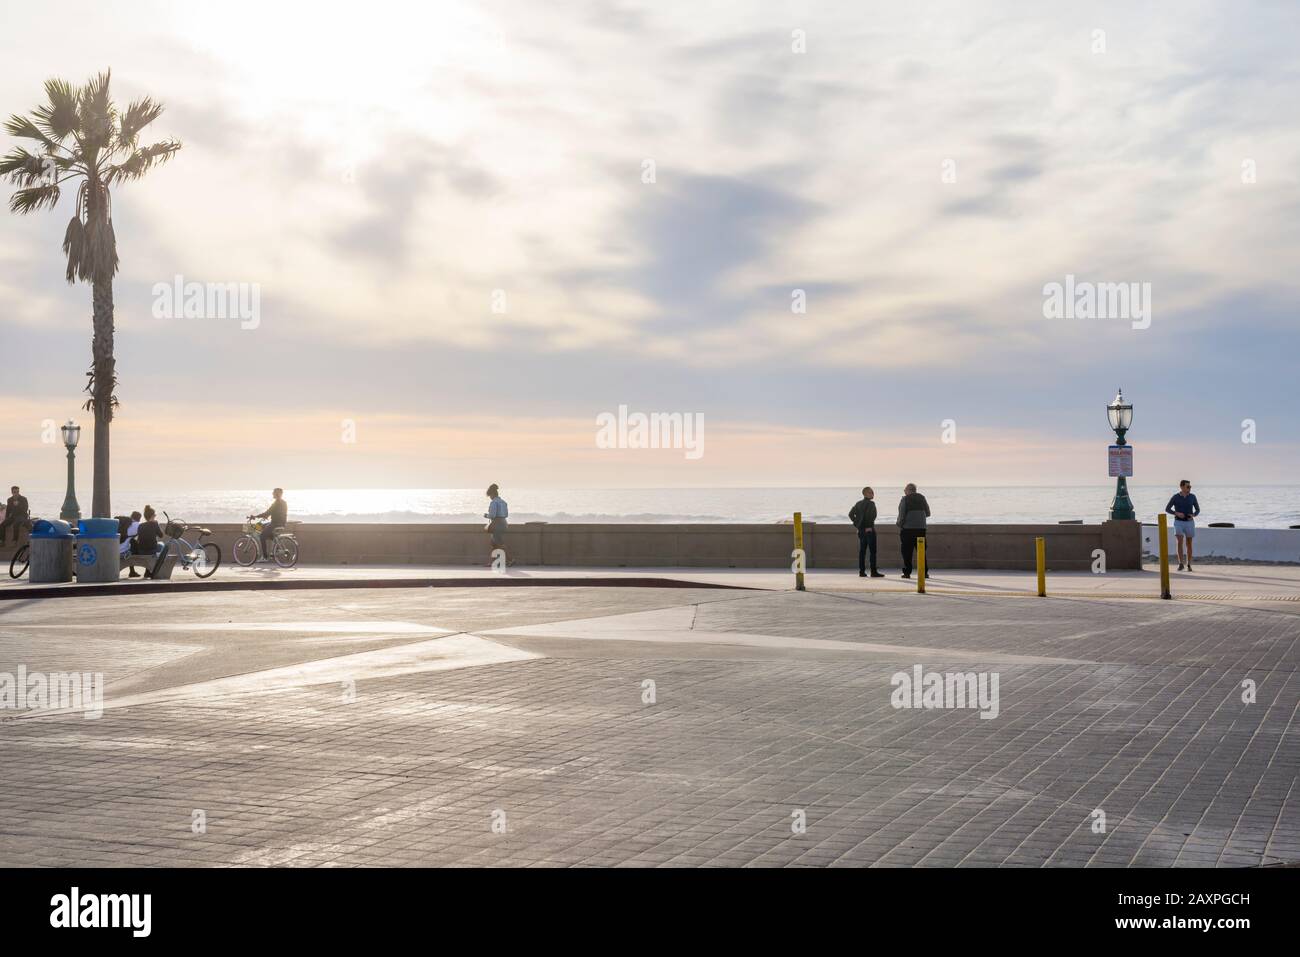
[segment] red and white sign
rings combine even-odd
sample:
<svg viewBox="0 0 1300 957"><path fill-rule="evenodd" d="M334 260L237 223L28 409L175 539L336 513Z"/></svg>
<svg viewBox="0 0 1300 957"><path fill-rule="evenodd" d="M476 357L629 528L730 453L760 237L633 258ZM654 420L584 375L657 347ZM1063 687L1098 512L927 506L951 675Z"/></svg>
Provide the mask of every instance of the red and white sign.
<svg viewBox="0 0 1300 957"><path fill-rule="evenodd" d="M1133 477L1133 447L1129 445L1122 446L1112 445L1109 448L1108 463L1109 469L1108 473L1110 477Z"/></svg>

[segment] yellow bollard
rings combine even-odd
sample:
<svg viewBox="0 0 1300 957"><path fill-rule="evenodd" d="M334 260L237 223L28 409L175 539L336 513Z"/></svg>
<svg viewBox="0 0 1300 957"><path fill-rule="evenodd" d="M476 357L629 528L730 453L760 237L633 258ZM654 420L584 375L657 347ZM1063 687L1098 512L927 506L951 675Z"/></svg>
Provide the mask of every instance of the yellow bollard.
<svg viewBox="0 0 1300 957"><path fill-rule="evenodd" d="M925 538L920 536L917 540L916 552L917 554L917 593L924 594L926 590L926 565Z"/></svg>
<svg viewBox="0 0 1300 957"><path fill-rule="evenodd" d="M1045 552L1045 538L1041 537L1035 538L1036 550L1038 597L1046 597L1046 575Z"/></svg>
<svg viewBox="0 0 1300 957"><path fill-rule="evenodd" d="M806 565L806 560L803 543L802 517L801 512L794 512L793 519L794 547L796 554L795 590L805 591L805 577L803 569Z"/></svg>
<svg viewBox="0 0 1300 957"><path fill-rule="evenodd" d="M1158 520L1159 530L1159 545L1161 592L1161 599L1172 599L1171 593L1169 564L1168 528L1167 513L1161 513Z"/></svg>

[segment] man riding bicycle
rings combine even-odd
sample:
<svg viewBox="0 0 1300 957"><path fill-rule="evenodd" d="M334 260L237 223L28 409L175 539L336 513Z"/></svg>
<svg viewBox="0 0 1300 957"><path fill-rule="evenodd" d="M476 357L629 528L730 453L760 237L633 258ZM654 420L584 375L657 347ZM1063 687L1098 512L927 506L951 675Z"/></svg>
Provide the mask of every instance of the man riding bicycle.
<svg viewBox="0 0 1300 957"><path fill-rule="evenodd" d="M275 530L287 526L288 504L283 498L283 489L275 488L272 493L274 502L260 514L247 516L251 519L265 518L270 520L262 527L260 534L262 553L264 559L271 559L271 546L275 536Z"/></svg>

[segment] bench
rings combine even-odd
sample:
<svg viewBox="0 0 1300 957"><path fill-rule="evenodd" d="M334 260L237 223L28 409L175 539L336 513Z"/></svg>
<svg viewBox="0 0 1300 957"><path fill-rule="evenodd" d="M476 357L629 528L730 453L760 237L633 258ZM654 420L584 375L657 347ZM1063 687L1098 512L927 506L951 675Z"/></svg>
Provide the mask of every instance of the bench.
<svg viewBox="0 0 1300 957"><path fill-rule="evenodd" d="M140 569L146 577L156 580L170 580L177 558L175 551L165 544L162 551L151 555L130 553L120 556L120 571L130 568Z"/></svg>

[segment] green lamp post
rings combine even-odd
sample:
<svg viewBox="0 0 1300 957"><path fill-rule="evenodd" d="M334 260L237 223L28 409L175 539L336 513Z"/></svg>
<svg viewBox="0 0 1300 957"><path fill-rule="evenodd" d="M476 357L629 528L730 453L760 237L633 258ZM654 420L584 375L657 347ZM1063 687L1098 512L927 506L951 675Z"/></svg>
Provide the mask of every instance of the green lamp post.
<svg viewBox="0 0 1300 957"><path fill-rule="evenodd" d="M67 450L67 489L65 499L60 512L60 519L73 523L79 522L81 515L75 492L75 449L78 443L81 427L70 419L61 428L64 444Z"/></svg>
<svg viewBox="0 0 1300 957"><path fill-rule="evenodd" d="M1117 437L1116 445L1121 448L1127 446L1125 435L1131 426L1133 414L1133 406L1125 401L1121 388L1114 399L1107 407L1107 413L1110 426L1115 432ZM1120 473L1117 478L1116 492L1110 507L1109 518L1113 520L1135 520L1136 516L1133 504L1128 493L1125 474ZM1121 456L1121 462L1126 460Z"/></svg>

